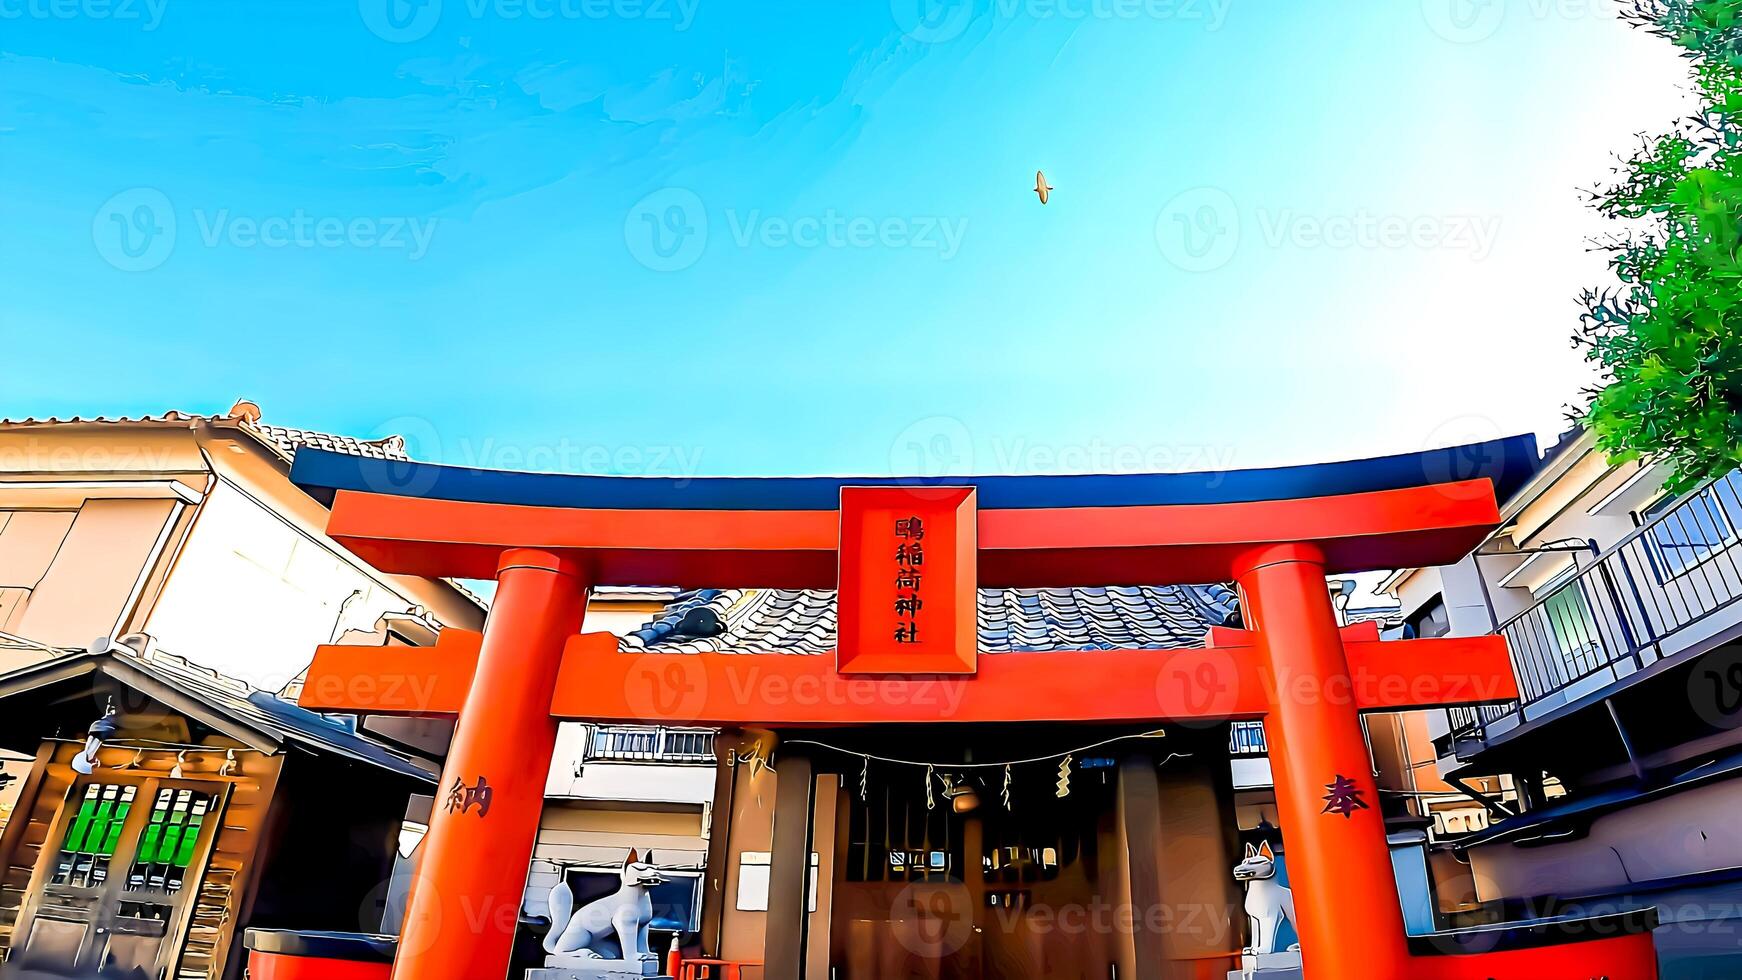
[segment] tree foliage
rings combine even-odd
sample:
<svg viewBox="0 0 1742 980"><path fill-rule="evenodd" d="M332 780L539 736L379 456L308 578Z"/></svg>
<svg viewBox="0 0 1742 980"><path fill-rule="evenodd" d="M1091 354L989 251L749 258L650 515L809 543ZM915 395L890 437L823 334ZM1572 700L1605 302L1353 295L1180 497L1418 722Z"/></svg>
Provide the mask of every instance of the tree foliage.
<svg viewBox="0 0 1742 980"><path fill-rule="evenodd" d="M1674 471L1671 489L1685 489L1742 465L1742 180L1742 0L1634 0L1622 13L1628 21L1679 46L1688 60L1700 108L1665 135L1643 138L1637 151L1618 165L1613 182L1592 192L1592 207L1624 228L1599 243L1618 282L1582 293L1583 312L1575 340L1602 369L1608 383L1591 391L1583 420L1614 462L1643 457L1668 462Z"/></svg>

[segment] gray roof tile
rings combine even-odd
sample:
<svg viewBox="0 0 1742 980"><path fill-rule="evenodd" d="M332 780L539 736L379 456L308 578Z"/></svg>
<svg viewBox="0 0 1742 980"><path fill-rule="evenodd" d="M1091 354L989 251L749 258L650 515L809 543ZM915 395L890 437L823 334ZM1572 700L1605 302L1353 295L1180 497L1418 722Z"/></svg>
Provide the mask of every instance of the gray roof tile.
<svg viewBox="0 0 1742 980"><path fill-rule="evenodd" d="M1126 647L1176 649L1201 646L1210 625L1233 625L1239 621L1236 594L1225 585L1054 589L979 589L977 597L980 649L987 652L1066 651ZM834 591L769 589L704 589L677 593L651 622L621 638L620 647L623 651L827 654L835 648L837 623ZM718 636L691 636L677 629L685 614L703 605L712 608L726 628Z"/></svg>

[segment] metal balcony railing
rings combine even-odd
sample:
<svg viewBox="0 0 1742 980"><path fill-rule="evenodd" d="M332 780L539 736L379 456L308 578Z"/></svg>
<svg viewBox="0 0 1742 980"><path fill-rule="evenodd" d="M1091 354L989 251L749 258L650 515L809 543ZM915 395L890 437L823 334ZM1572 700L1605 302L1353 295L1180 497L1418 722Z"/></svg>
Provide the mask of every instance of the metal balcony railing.
<svg viewBox="0 0 1742 980"><path fill-rule="evenodd" d="M1652 518L1497 630L1506 637L1521 696L1515 703L1450 708L1453 738L1484 738L1496 721L1582 697L1685 648L1676 638L1742 597L1742 476L1734 472L1686 496Z"/></svg>
<svg viewBox="0 0 1742 980"><path fill-rule="evenodd" d="M714 731L703 729L681 729L633 726L599 726L592 731L586 755L587 760L664 762L669 763L714 763Z"/></svg>

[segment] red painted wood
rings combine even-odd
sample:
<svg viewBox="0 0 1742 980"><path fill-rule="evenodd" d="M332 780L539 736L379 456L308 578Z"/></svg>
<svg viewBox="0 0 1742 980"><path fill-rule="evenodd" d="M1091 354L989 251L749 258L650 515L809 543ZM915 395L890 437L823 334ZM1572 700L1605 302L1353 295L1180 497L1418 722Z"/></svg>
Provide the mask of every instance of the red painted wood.
<svg viewBox="0 0 1742 980"><path fill-rule="evenodd" d="M455 628L444 628L432 648L320 645L306 674L299 705L314 710L422 717L452 716L460 712L474 677L484 634Z"/></svg>
<svg viewBox="0 0 1742 980"><path fill-rule="evenodd" d="M1654 980L1660 976L1653 936L1650 932L1543 947L1472 955L1412 958L1408 974L1398 974L1399 980L1531 980Z"/></svg>
<svg viewBox="0 0 1742 980"><path fill-rule="evenodd" d="M1052 653L982 653L976 676L842 676L827 655L623 654L610 634L587 634L570 640L550 712L565 719L683 724L791 726L892 723L1258 718L1266 710L1266 689L1257 658L1245 652L1128 650Z"/></svg>
<svg viewBox="0 0 1742 980"><path fill-rule="evenodd" d="M841 490L839 569L837 670L843 674L972 674L976 668L978 638L976 492L971 488L846 487ZM898 525L918 520L921 538L897 537ZM897 554L917 548L922 565L903 565ZM903 595L918 605L905 617L895 606ZM904 566L912 576L912 588L901 586Z"/></svg>
<svg viewBox="0 0 1742 980"><path fill-rule="evenodd" d="M1236 556L1256 545L1295 541L1316 542L1331 573L1443 564L1461 558L1498 522L1498 512L1488 480L1481 480L1340 496L1226 504L980 511L978 584L991 587L1186 584L1228 580ZM328 532L380 569L405 574L490 578L502 549L527 546L573 555L594 584L741 587L835 588L839 512L591 510L464 502L338 491Z"/></svg>
<svg viewBox="0 0 1742 980"><path fill-rule="evenodd" d="M1310 977L1405 977L1409 954L1376 782L1356 704L1326 695L1298 696L1281 687L1265 719L1276 802L1286 838L1289 882L1293 892L1305 974ZM1237 579L1245 597L1244 620L1256 632L1257 651L1277 677L1302 677L1326 686L1350 675L1343 642L1325 584L1325 571L1316 549L1306 544L1257 549L1245 558ZM1348 812L1326 812L1328 786L1344 780L1360 803Z"/></svg>
<svg viewBox="0 0 1742 980"><path fill-rule="evenodd" d="M306 957L298 957L250 950L248 962L248 975L251 980L389 980L392 964L362 962Z"/></svg>
<svg viewBox="0 0 1742 980"><path fill-rule="evenodd" d="M566 640L580 629L586 606L586 586L566 559L541 551L508 551L497 575L499 586L483 636L476 672L462 708L440 780L417 879L412 888L393 974L395 980L470 980L503 976L509 964L529 865L537 836L558 724L547 712ZM488 808L463 794L466 788L489 788Z"/></svg>
<svg viewBox="0 0 1742 980"><path fill-rule="evenodd" d="M1387 641L1348 639L1368 631L1358 627L1343 631L1349 683L1294 676L1278 681L1251 666L1259 661L1251 632L1215 628L1210 652L1139 650L978 655L999 679L991 688L962 688L962 678L894 677L878 680L874 694L856 678L835 674L832 657L783 654L624 654L610 634L584 634L571 639L551 711L559 718L611 721L712 719L721 724L864 724L886 719L882 706L906 701L915 721L1150 720L1211 717L1226 706L1254 715L1277 696L1353 698L1361 711L1509 700L1518 696L1502 636ZM309 669L300 705L316 710L443 717L459 713L475 667L481 634L448 628L434 649L323 646ZM1059 690L1087 687L1080 697L998 699L1013 691ZM960 709L928 717L918 706L945 695L961 701ZM1217 685L1256 684L1260 695L1231 694ZM800 719L790 719L795 699L808 700ZM586 672L596 669L612 680L602 686ZM1100 686L1097 677L1121 678L1130 683ZM1170 688L1165 703L1154 691L1163 683ZM745 702L752 696L771 695L773 702Z"/></svg>

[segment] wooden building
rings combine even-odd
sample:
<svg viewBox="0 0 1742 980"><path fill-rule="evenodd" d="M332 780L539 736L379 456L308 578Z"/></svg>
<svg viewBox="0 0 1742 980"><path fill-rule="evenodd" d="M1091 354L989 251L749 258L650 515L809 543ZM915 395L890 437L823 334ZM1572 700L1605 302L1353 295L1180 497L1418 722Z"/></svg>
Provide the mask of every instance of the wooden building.
<svg viewBox="0 0 1742 980"><path fill-rule="evenodd" d="M1227 723L1186 727L1047 725L872 726L807 730L729 729L718 738L719 769L699 945L704 955L741 963L799 963L798 976L876 978L1106 977L1138 975L1136 963L1172 962L1187 975L1220 977L1237 966L1247 927L1231 870L1240 853ZM1063 659L1111 641L1165 650L1201 646L1210 628L1239 622L1234 591L1218 586L978 590L978 645L988 656L1043 651ZM653 624L622 642L624 652L675 656L827 656L836 645L836 596L831 591L710 589L676 595ZM809 864L809 896L779 886L799 879L782 869ZM931 694L946 704L962 682L939 677Z"/></svg>
<svg viewBox="0 0 1742 980"><path fill-rule="evenodd" d="M359 733L343 718L323 716L170 656L114 646L105 651L65 654L0 676L0 746L33 757L14 815L0 832L0 956L15 967L104 969L145 980L240 978L244 961L239 942L244 927L286 924L368 932L380 931L381 908L410 794L434 788L434 765L377 737ZM86 735L101 718L113 726L87 775L72 765L87 750Z"/></svg>

